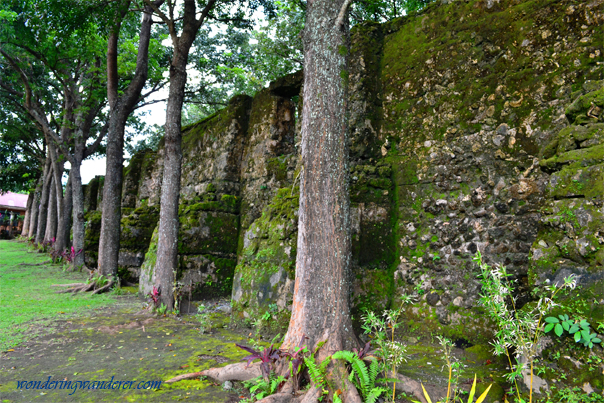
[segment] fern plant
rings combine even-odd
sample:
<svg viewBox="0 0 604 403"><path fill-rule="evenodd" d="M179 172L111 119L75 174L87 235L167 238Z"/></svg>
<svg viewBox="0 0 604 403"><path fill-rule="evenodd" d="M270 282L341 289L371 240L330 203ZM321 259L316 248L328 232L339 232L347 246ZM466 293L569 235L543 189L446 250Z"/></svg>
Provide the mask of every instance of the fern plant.
<svg viewBox="0 0 604 403"><path fill-rule="evenodd" d="M356 353L349 351L338 351L331 357L334 359L341 359L347 361L350 365L352 370L350 374L349 379L355 386L361 395L365 403L374 403L384 393L389 392L389 388L376 386L377 375L380 373L380 367L377 360L372 360L368 367L365 362L359 358Z"/></svg>
<svg viewBox="0 0 604 403"><path fill-rule="evenodd" d="M316 388L323 388L327 385L325 379L327 367L331 361L332 357L328 355L318 366L314 361L313 357L304 357L304 362L308 370L309 375L312 382Z"/></svg>
<svg viewBox="0 0 604 403"><path fill-rule="evenodd" d="M275 393L280 385L286 380L283 376L276 376L272 371L268 378L261 376L248 381L243 382L244 387L248 388L252 396L251 401L261 400L265 397Z"/></svg>

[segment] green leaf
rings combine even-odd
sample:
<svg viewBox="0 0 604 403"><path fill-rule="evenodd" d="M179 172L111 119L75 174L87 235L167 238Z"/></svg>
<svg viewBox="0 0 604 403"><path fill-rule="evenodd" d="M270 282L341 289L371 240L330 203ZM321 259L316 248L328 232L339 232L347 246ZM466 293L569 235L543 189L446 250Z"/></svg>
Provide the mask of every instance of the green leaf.
<svg viewBox="0 0 604 403"><path fill-rule="evenodd" d="M574 338L575 342L579 342L581 338L581 336L580 332L576 332L575 334L574 332Z"/></svg>
<svg viewBox="0 0 604 403"><path fill-rule="evenodd" d="M558 337L561 337L563 333L563 329L561 325L559 323L555 325L555 332Z"/></svg>
<svg viewBox="0 0 604 403"><path fill-rule="evenodd" d="M589 334L590 336L589 330L583 329L582 328L581 333L582 337L585 339L589 339Z"/></svg>
<svg viewBox="0 0 604 403"><path fill-rule="evenodd" d="M595 343L601 343L601 339L597 337L596 337L592 339L592 342Z"/></svg>
<svg viewBox="0 0 604 403"><path fill-rule="evenodd" d="M551 331L554 327L554 323L549 323L545 326L544 331L546 333L547 333Z"/></svg>
<svg viewBox="0 0 604 403"><path fill-rule="evenodd" d="M559 323L559 320L557 318L553 317L547 317L545 320L545 322L552 324Z"/></svg>
<svg viewBox="0 0 604 403"><path fill-rule="evenodd" d="M565 329L563 330L569 331L570 327L569 323L567 321L563 321L565 322L562 322L562 327Z"/></svg>
<svg viewBox="0 0 604 403"><path fill-rule="evenodd" d="M580 330L578 329L580 329L578 325L574 324L574 325L570 327L569 332L570 334L574 334Z"/></svg>

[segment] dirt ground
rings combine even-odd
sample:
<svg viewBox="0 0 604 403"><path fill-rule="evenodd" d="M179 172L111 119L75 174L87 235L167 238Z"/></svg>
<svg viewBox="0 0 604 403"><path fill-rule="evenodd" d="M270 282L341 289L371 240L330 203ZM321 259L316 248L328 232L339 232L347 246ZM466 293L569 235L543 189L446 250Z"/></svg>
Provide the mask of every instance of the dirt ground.
<svg viewBox="0 0 604 403"><path fill-rule="evenodd" d="M141 309L142 302L133 296L119 296L119 305L96 309L91 316L78 317L68 320L58 320L54 322L55 332L22 344L7 352L1 353L1 367L0 396L3 402L29 402L148 401L162 402L167 401L238 402L243 390L225 390L209 381L192 380L169 384L162 383L159 389L136 389L140 381L164 381L179 374L198 371L215 366L238 361L246 354L235 347L234 343L246 343L246 337L223 328L215 329L209 334L202 335L189 318L159 317ZM53 381L86 381L135 381L129 390L83 389L45 390L18 388L17 381L46 381L50 375ZM215 323L221 326L221 317L215 317Z"/></svg>

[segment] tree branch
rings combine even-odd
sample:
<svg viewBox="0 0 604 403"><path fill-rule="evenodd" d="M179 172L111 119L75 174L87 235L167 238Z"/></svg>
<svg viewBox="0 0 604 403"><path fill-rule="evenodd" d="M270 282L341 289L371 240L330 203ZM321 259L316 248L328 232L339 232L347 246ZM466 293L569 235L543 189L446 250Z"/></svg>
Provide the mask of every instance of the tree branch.
<svg viewBox="0 0 604 403"><path fill-rule="evenodd" d="M168 27L174 45L175 47L178 40L178 38L175 30L174 21L169 19L160 9L159 6L154 3L150 0L144 0L145 4L151 7L154 11L163 21Z"/></svg>
<svg viewBox="0 0 604 403"><path fill-rule="evenodd" d="M340 29L343 25L345 21L347 13L349 7L352 2L352 0L345 0L341 8L337 18L336 23L335 25L337 29Z"/></svg>
<svg viewBox="0 0 604 403"><path fill-rule="evenodd" d="M94 143L89 146L85 146L83 158L84 159L91 155L95 153L108 131L109 126L109 122L107 121L103 127L101 129Z"/></svg>
<svg viewBox="0 0 604 403"><path fill-rule="evenodd" d="M32 92L28 79L26 75L13 58L0 48L0 53L7 59L9 63L13 68L20 76L22 81L25 88L25 105L28 109L31 106Z"/></svg>
<svg viewBox="0 0 604 403"><path fill-rule="evenodd" d="M210 0L206 6L203 10L199 19L196 23L195 32L199 29L210 12L214 6L216 2L216 0Z"/></svg>

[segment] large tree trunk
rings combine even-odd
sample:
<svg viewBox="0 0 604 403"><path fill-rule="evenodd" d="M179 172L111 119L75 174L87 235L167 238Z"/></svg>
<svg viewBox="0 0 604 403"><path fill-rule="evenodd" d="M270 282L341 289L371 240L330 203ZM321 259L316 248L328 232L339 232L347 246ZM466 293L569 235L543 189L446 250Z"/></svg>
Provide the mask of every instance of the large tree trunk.
<svg viewBox="0 0 604 403"><path fill-rule="evenodd" d="M55 238L56 240L57 224L58 220L57 211L57 195L55 183L56 179L53 177L51 180L51 188L49 194L49 199L47 213L47 217L46 228L44 237L44 241L48 242Z"/></svg>
<svg viewBox="0 0 604 403"><path fill-rule="evenodd" d="M52 167L50 163L50 159L48 157L47 160L44 171L44 181L43 185L38 213L38 220L35 241L36 244L40 244L43 242L46 228L48 208L49 197L52 174Z"/></svg>
<svg viewBox="0 0 604 403"><path fill-rule="evenodd" d="M347 91L346 87L348 36L347 18L338 18L345 0L316 0L308 2L307 17L304 33L304 81L301 154L303 165L301 179L296 272L292 314L284 346L296 346L304 335L309 337L308 346L315 349L320 341L326 343L319 353L319 359L327 352L356 347L358 342L353 332L349 306L351 249L348 152L346 108Z"/></svg>
<svg viewBox="0 0 604 403"><path fill-rule="evenodd" d="M186 67L191 46L199 29L216 3L216 0L208 0L197 20L196 0L184 0L182 18L182 34L178 38L173 19L168 21L164 13L161 18L167 23L174 46L174 50L170 68L170 83L166 114L164 158L164 169L160 205L160 216L158 228L158 246L155 270L156 277L155 284L160 290L160 301L170 309L174 307L173 294L173 288L174 274L177 269L179 220L178 219L178 207L180 188L182 154L181 149L181 123L182 107L187 76ZM145 0L146 4L150 4L150 0Z"/></svg>
<svg viewBox="0 0 604 403"><path fill-rule="evenodd" d="M107 150L106 173L103 191L103 198L102 215L98 262L100 273L106 276L116 276L118 267L120 237L121 203L121 196L123 177L123 150L125 126L128 116L132 113L147 78L148 72L148 53L152 16L150 7L146 5L142 20L137 60L137 66L135 77L122 96L118 98L117 53L118 47L119 23L114 29L108 40L107 69L108 74L107 87L109 103L111 113L107 138ZM155 2L158 6L163 2Z"/></svg>
<svg viewBox="0 0 604 403"><path fill-rule="evenodd" d="M66 185L65 192L63 199L63 210L61 216L61 220L57 230L57 238L55 244L55 249L58 251L64 251L69 245L71 229L72 216L72 208L73 204L72 200L72 184L71 175L70 175Z"/></svg>
<svg viewBox="0 0 604 403"><path fill-rule="evenodd" d="M35 191L31 191L28 196L28 198L26 206L26 210L22 227L21 237L27 237L29 232L29 224L32 212L32 209L34 201L35 195Z"/></svg>
<svg viewBox="0 0 604 403"><path fill-rule="evenodd" d="M107 138L107 148L106 171L105 179L103 188L101 230L98 254L98 265L100 273L106 276L113 276L117 275L117 271L119 252L121 213L121 194L123 171L123 145L124 127L120 125L115 121L119 119L117 116L112 115Z"/></svg>
<svg viewBox="0 0 604 403"><path fill-rule="evenodd" d="M160 299L169 309L173 309L173 289L174 275L178 267L178 234L179 226L178 209L180 189L182 152L181 147L181 113L187 76L186 67L188 56L188 50L186 55L177 58L175 54L176 63L172 64L170 71L170 84L166 115L164 157L164 168L161 194L157 257L155 268L156 278L155 283L161 292Z"/></svg>
<svg viewBox="0 0 604 403"><path fill-rule="evenodd" d="M82 186L81 175L80 171L81 165L81 159L76 156L75 163L72 163L71 170L70 172L72 181L73 219L73 246L76 252L83 251L74 259L74 268L82 267L84 264L84 238L85 234L84 229L84 224L85 220L84 215L84 196Z"/></svg>
<svg viewBox="0 0 604 403"><path fill-rule="evenodd" d="M31 211L30 218L28 233L27 237L35 237L37 230L39 207L41 196L44 176L43 172L39 179L34 192L34 198Z"/></svg>
<svg viewBox="0 0 604 403"><path fill-rule="evenodd" d="M63 230L61 226L64 221L63 212L64 214L64 201L62 181L64 170L64 163L62 162L57 154L57 148L50 142L48 148L53 168L53 192L55 200L54 204L56 208L56 227L52 235L49 239L58 238L58 233ZM62 250L62 247L55 242L54 248L58 251Z"/></svg>

